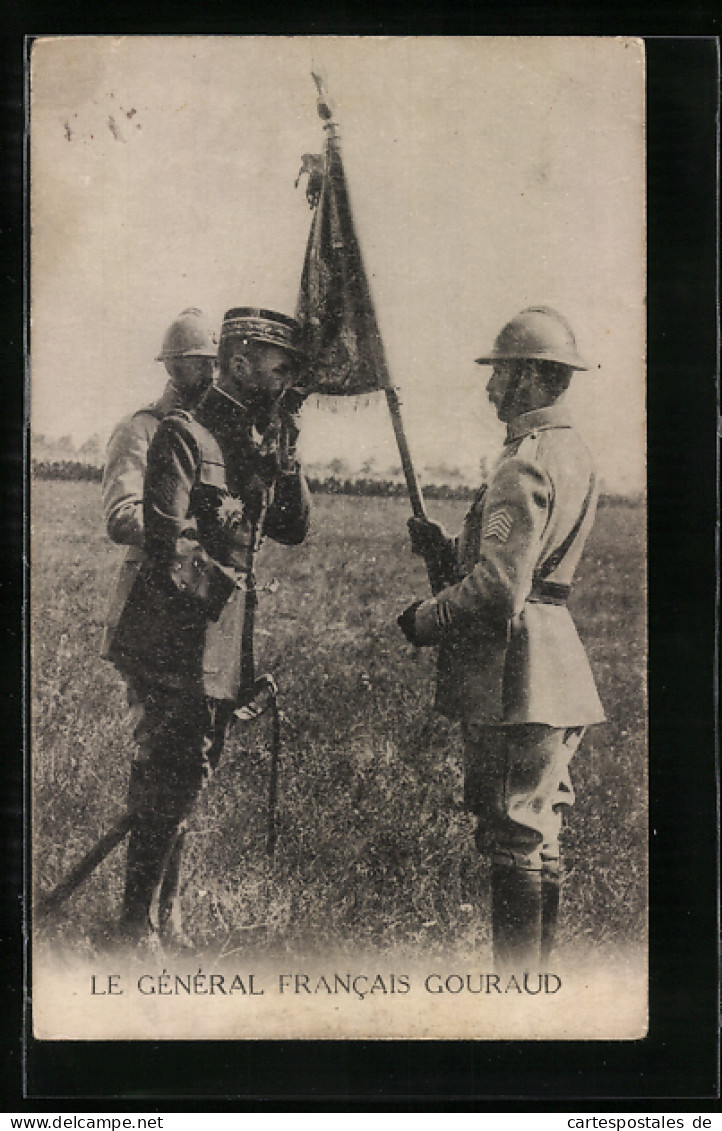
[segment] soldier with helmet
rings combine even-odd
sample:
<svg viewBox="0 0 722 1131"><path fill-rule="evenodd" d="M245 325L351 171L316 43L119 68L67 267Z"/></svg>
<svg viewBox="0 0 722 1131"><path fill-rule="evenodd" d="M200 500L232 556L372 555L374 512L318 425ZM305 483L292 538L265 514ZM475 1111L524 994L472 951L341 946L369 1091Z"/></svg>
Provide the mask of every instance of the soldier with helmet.
<svg viewBox="0 0 722 1131"><path fill-rule="evenodd" d="M106 530L112 542L128 546L116 583L106 618L100 655L107 659L118 622L139 571L146 560L144 548L143 493L149 447L160 421L172 411L193 409L212 383L218 351L217 336L201 310L191 307L183 310L165 331L160 352L155 360L164 363L169 379L159 399L124 418L114 429L108 443L103 474L102 493Z"/></svg>
<svg viewBox="0 0 722 1131"><path fill-rule="evenodd" d="M605 718L590 667L567 606L576 567L593 524L598 491L591 456L573 426L563 398L574 372L587 369L578 352L572 328L559 313L543 306L523 310L502 329L491 351L476 361L493 369L485 390L500 420L508 426L504 449L488 481L476 495L457 538L450 537L439 523L413 517L409 523L413 551L444 563L448 584L431 599L413 603L399 618L400 627L415 646L439 644L436 706L444 715L460 720L464 744L464 805L477 816L476 844L491 863L492 932L495 964L502 969L537 970L548 961L556 931L561 876L559 838L563 810L575 801L568 767L588 726Z"/></svg>
<svg viewBox="0 0 722 1131"><path fill-rule="evenodd" d="M222 752L227 727L242 690L245 603L257 551L266 536L286 545L301 543L307 534L310 512L308 487L294 452L298 433L293 386L301 361L295 320L277 312L256 308L237 308L226 313L221 332L218 378L191 413L178 408L158 422L148 453L142 508L144 559L111 633L105 653L126 679L138 751L131 768L128 809L132 814L122 915L114 935L129 942L184 944L178 882L185 821Z"/></svg>

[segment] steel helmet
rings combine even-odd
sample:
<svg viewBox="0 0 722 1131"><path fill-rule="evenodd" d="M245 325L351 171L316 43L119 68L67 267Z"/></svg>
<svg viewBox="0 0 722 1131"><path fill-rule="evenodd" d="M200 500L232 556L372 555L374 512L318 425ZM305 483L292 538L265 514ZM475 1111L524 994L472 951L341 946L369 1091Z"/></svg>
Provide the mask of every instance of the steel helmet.
<svg viewBox="0 0 722 1131"><path fill-rule="evenodd" d="M536 359L560 363L576 370L588 370L588 366L578 354L575 337L571 327L564 317L549 307L527 307L507 323L496 338L493 348L488 355L475 359L477 364L492 364L501 360L521 360Z"/></svg>
<svg viewBox="0 0 722 1131"><path fill-rule="evenodd" d="M217 337L208 324L204 315L198 308L187 308L180 313L167 329L164 336L161 351L156 360L163 361L192 356L215 358L217 354Z"/></svg>

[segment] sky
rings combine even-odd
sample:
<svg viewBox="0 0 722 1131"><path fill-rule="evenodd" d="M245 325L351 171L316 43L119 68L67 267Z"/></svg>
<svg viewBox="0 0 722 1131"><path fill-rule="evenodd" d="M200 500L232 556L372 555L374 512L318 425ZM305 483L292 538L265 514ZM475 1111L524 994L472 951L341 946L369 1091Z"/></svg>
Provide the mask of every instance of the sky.
<svg viewBox="0 0 722 1131"><path fill-rule="evenodd" d="M322 70L336 108L352 205L393 382L399 389L408 441L423 484L457 470L472 483L498 452L504 434L483 391L490 369L473 364L508 320L526 305L552 305L570 320L590 372L576 376L568 397L579 428L593 452L606 490L637 493L645 484L645 340L644 57L640 40L596 37L100 37L54 37L35 41L31 64L30 166L31 176L31 422L33 431L80 442L96 432L104 443L117 419L159 396L167 375L156 360L165 328L185 306L201 307L217 327L230 306L259 305L293 314L311 215L301 186L293 188L303 153L322 151L324 139L310 70ZM310 464L342 459L353 469L370 462L379 473L400 464L384 398L371 403L307 404L303 411L301 453Z"/></svg>

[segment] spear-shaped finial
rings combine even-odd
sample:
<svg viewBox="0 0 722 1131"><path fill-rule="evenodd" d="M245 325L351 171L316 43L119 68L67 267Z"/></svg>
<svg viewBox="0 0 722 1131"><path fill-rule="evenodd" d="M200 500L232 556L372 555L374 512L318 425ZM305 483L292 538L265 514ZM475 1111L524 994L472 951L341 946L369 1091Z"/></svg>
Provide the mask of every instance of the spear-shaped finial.
<svg viewBox="0 0 722 1131"><path fill-rule="evenodd" d="M317 107L319 115L325 122L330 122L333 118L335 108L328 95L324 77L319 73L312 71L311 74L317 89Z"/></svg>

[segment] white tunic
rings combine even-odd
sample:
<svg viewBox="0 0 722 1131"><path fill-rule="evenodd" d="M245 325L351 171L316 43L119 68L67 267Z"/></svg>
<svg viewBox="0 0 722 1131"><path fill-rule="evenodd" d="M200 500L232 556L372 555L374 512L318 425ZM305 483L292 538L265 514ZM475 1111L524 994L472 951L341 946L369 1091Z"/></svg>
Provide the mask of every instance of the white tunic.
<svg viewBox="0 0 722 1131"><path fill-rule="evenodd" d="M416 632L422 643L440 643L437 708L447 715L493 726L535 722L557 727L586 725L603 721L604 715L586 654L564 600L594 521L597 495L590 453L571 425L565 406L556 404L519 416L509 425L506 445L487 486L481 489L467 515L458 542L458 565L462 580L421 605L416 614Z"/></svg>

